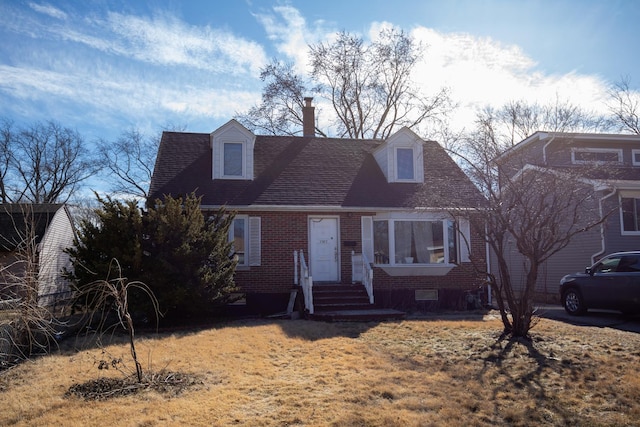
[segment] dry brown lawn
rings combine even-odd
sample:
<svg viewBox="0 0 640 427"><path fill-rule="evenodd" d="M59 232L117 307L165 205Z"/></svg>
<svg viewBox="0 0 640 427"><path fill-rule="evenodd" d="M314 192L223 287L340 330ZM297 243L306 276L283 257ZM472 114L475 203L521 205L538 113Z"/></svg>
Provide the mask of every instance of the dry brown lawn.
<svg viewBox="0 0 640 427"><path fill-rule="evenodd" d="M195 385L178 394L147 390L116 398L97 401L64 395L72 385L103 377L122 377L118 370L97 370L99 360L130 359L125 339L104 349L66 350L28 362L0 374L0 425L55 425L76 426L99 425L147 426L166 425L263 426L363 426L618 425L640 425L640 335L607 328L579 327L542 319L532 332L533 342L499 340L500 322L493 315L473 320L427 318L378 323L328 323L299 320L242 320L192 332L140 336L137 349L146 369L188 373L199 379Z"/></svg>

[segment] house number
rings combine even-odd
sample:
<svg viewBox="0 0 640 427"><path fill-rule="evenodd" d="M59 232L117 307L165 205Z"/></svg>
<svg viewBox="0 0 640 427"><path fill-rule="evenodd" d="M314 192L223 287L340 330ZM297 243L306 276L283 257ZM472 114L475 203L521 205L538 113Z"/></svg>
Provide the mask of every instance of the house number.
<svg viewBox="0 0 640 427"><path fill-rule="evenodd" d="M320 240L320 243L323 244L327 244L328 242L328 240L324 239Z"/></svg>

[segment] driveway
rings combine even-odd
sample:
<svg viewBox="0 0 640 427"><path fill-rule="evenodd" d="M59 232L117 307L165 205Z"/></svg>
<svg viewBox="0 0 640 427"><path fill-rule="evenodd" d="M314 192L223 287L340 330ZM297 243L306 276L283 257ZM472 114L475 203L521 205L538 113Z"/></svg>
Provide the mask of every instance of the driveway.
<svg viewBox="0 0 640 427"><path fill-rule="evenodd" d="M579 326L591 326L611 328L631 332L640 333L640 315L624 316L619 312L604 310L589 310L585 315L579 316L572 316L566 313L563 307L559 305L542 305L538 307L538 315L541 317L560 321Z"/></svg>

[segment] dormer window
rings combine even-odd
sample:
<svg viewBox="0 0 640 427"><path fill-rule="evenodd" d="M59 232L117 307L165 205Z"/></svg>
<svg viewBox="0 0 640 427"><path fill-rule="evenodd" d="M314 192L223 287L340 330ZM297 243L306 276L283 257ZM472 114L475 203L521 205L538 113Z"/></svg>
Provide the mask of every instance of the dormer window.
<svg viewBox="0 0 640 427"><path fill-rule="evenodd" d="M223 175L226 177L234 177L238 178L243 176L243 143L223 143L224 156Z"/></svg>
<svg viewBox="0 0 640 427"><path fill-rule="evenodd" d="M215 181L217 179L240 180L253 180L255 135L235 120L231 120L211 134L212 164L212 177Z"/></svg>
<svg viewBox="0 0 640 427"><path fill-rule="evenodd" d="M397 180L404 180L415 181L414 152L412 148L396 148L397 174Z"/></svg>
<svg viewBox="0 0 640 427"><path fill-rule="evenodd" d="M424 183L424 141L412 131L405 127L398 131L377 147L373 154L379 166L389 183Z"/></svg>

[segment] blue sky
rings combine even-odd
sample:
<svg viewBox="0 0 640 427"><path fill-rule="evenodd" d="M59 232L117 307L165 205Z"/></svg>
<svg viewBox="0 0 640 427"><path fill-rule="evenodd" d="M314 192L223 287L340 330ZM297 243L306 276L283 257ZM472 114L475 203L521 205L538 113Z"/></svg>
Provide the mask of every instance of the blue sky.
<svg viewBox="0 0 640 427"><path fill-rule="evenodd" d="M384 25L397 26L428 46L414 78L427 92L447 85L460 106L453 119L454 126L468 126L476 108L489 104L498 106L514 98L543 102L559 96L590 109L603 110L607 86L625 75L635 88L640 87L640 58L636 53L640 37L640 0L540 0L534 1L430 0L328 0L140 1L108 0L82 1L0 0L0 117L23 123L52 119L80 131L87 140L115 139L121 132L134 127L151 134L166 126L184 126L188 131L209 132L259 101L262 85L258 77L260 68L272 57L294 62L299 71L307 68L306 45L328 40L342 29L368 37ZM321 110L324 101L315 100Z"/></svg>

